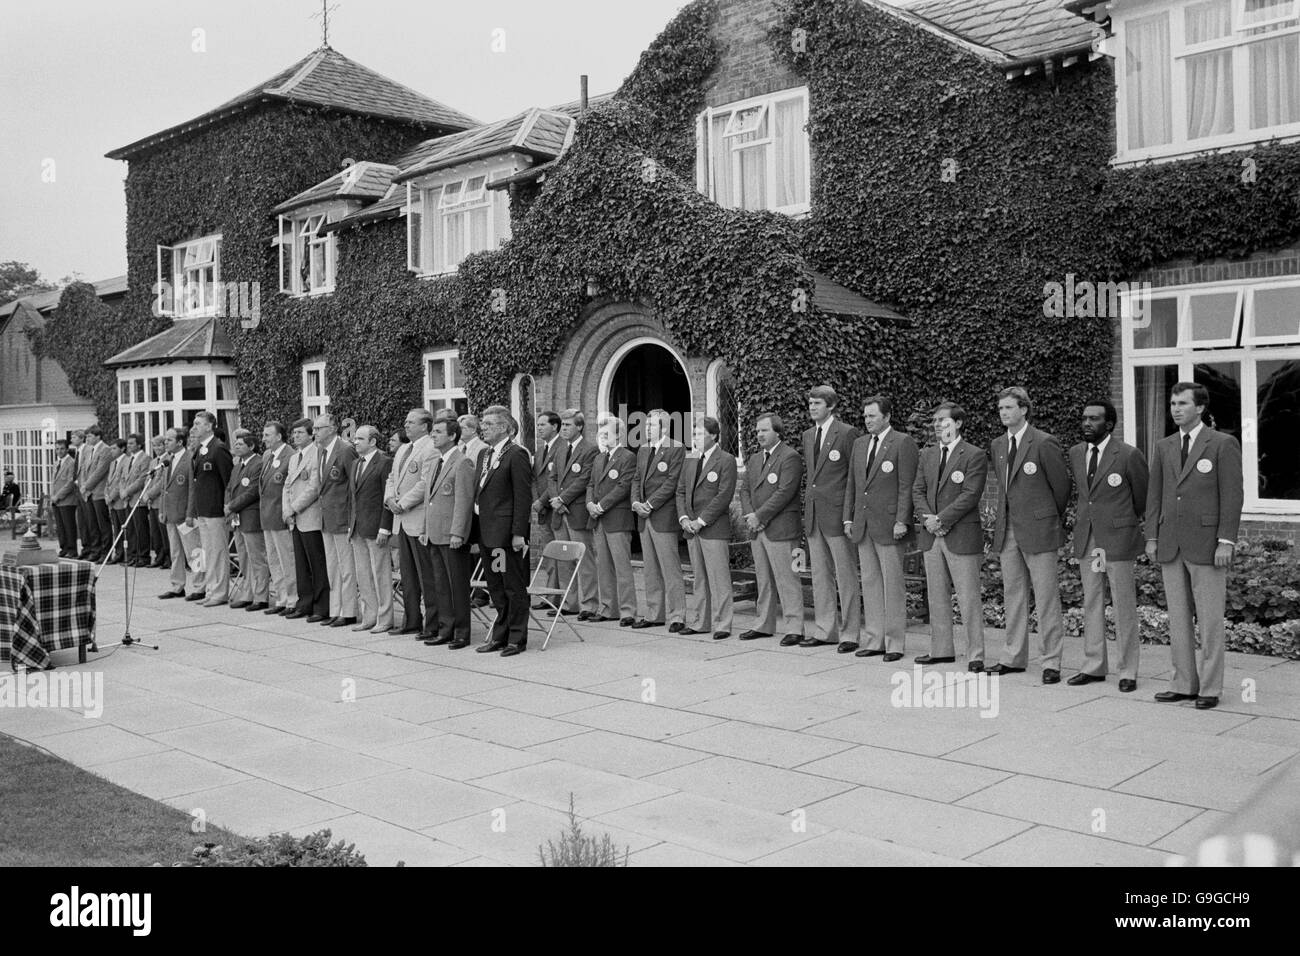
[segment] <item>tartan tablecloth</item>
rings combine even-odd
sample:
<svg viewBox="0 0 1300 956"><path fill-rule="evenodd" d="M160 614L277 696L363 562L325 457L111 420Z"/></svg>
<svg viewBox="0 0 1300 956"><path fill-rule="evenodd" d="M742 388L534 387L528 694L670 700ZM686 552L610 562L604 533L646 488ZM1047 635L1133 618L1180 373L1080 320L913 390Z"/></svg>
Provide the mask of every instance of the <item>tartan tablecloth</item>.
<svg viewBox="0 0 1300 956"><path fill-rule="evenodd" d="M49 665L49 652L79 648L93 642L95 615L94 564L82 561L64 561L57 564L49 564L0 568L0 662L7 660L14 669L21 664L31 668L43 668Z"/></svg>

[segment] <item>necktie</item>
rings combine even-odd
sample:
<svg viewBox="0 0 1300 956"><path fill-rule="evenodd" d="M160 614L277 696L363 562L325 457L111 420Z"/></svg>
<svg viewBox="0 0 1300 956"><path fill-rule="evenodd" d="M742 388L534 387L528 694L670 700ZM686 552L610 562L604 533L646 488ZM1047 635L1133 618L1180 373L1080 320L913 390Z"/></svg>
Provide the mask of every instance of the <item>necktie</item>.
<svg viewBox="0 0 1300 956"><path fill-rule="evenodd" d="M867 462L867 475L870 475L877 451L878 436L873 436L869 450Z"/></svg>
<svg viewBox="0 0 1300 956"><path fill-rule="evenodd" d="M1009 453L1007 479L1007 487L1009 485L1015 470L1015 462L1017 451L1017 442L1015 437L1011 435L1009 445Z"/></svg>
<svg viewBox="0 0 1300 956"><path fill-rule="evenodd" d="M823 429L819 426L816 434L814 453L814 465L820 458L823 435Z"/></svg>
<svg viewBox="0 0 1300 956"><path fill-rule="evenodd" d="M1188 433L1184 433L1182 438L1181 457L1180 467L1185 468L1189 456L1190 442L1190 436Z"/></svg>
<svg viewBox="0 0 1300 956"><path fill-rule="evenodd" d="M939 472L939 479L941 482L947 467L949 453L949 449L946 445L942 447Z"/></svg>
<svg viewBox="0 0 1300 956"><path fill-rule="evenodd" d="M1088 482L1090 486L1094 481L1097 469L1099 451L1098 446L1094 444L1091 448L1090 458L1087 475Z"/></svg>
<svg viewBox="0 0 1300 956"><path fill-rule="evenodd" d="M489 450L489 454L485 456L483 473L480 478L479 485L480 489L484 487L491 470L491 465L495 455L495 451Z"/></svg>
<svg viewBox="0 0 1300 956"><path fill-rule="evenodd" d="M443 466L445 459L440 458L436 466L432 482L432 486L436 486L440 475L441 469Z"/></svg>

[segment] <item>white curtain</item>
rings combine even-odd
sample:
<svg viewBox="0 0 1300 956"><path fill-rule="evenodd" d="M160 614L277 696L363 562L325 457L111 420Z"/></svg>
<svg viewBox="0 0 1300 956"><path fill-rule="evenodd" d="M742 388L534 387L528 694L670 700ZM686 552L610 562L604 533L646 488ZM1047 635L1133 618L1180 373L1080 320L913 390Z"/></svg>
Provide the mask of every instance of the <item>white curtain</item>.
<svg viewBox="0 0 1300 956"><path fill-rule="evenodd" d="M1300 121L1300 39L1295 34L1250 44L1250 59L1252 115L1251 122L1252 130L1284 125Z"/></svg>
<svg viewBox="0 0 1300 956"><path fill-rule="evenodd" d="M475 252L489 250L489 218L491 211L490 205L470 210L468 214L469 218L470 239L469 252Z"/></svg>
<svg viewBox="0 0 1300 956"><path fill-rule="evenodd" d="M729 141L722 136L730 113L724 113L713 117L709 138L710 160L713 173L713 200L725 207L732 207L734 203L732 196L732 160Z"/></svg>
<svg viewBox="0 0 1300 956"><path fill-rule="evenodd" d="M778 208L807 202L807 173L805 159L805 149L806 139L804 105L800 98L778 103L775 107L774 137L775 163L775 203Z"/></svg>
<svg viewBox="0 0 1300 956"><path fill-rule="evenodd" d="M1126 26L1125 68L1128 147L1139 148L1171 143L1170 75L1171 69L1168 14L1163 13L1134 20Z"/></svg>
<svg viewBox="0 0 1300 956"><path fill-rule="evenodd" d="M1232 80L1232 50L1218 50L1186 58L1187 136L1190 140L1232 132L1234 108ZM1231 30L1231 0L1212 0L1191 5L1185 11L1185 41L1188 46L1213 41L1228 36Z"/></svg>

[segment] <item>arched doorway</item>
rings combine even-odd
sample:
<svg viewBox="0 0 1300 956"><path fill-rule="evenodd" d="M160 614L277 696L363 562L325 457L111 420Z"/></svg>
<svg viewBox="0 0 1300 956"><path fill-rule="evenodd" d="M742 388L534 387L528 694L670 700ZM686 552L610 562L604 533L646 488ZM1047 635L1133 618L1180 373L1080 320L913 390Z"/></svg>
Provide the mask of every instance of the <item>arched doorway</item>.
<svg viewBox="0 0 1300 956"><path fill-rule="evenodd" d="M672 415L674 439L689 444L690 438L688 431L693 406L691 387L681 359L665 343L650 339L638 339L627 343L618 351L611 362L607 388L602 390L606 411L621 418L629 425L628 440L629 447L637 447L643 439L644 427L638 427L648 411L661 407Z"/></svg>

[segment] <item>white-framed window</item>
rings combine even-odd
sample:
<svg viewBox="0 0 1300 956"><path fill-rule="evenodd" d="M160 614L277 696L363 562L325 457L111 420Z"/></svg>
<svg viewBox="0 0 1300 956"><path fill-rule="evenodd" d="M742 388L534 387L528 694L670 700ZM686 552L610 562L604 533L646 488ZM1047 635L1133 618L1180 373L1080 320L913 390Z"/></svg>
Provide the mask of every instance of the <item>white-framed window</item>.
<svg viewBox="0 0 1300 956"><path fill-rule="evenodd" d="M1192 0L1184 2L1149 5L1114 14L1113 26L1117 39L1117 163L1171 157L1205 150L1246 146L1271 139L1300 136L1300 3L1295 0Z"/></svg>
<svg viewBox="0 0 1300 956"><path fill-rule="evenodd" d="M205 410L216 414L219 426L226 432L226 441L240 425L238 406L238 382L233 369L226 363L177 363L172 365L122 368L117 369L118 389L119 438L137 432L143 437L145 450L150 450L152 439L164 435L167 429L178 426L190 426L196 413Z"/></svg>
<svg viewBox="0 0 1300 956"><path fill-rule="evenodd" d="M303 417L314 421L319 416L328 411L331 403L326 376L326 363L323 359L302 363L302 398Z"/></svg>
<svg viewBox="0 0 1300 956"><path fill-rule="evenodd" d="M279 247L280 291L296 296L328 293L334 290L336 268L337 242L335 233L323 231L331 217L325 213L316 213L295 218L279 216Z"/></svg>
<svg viewBox="0 0 1300 956"><path fill-rule="evenodd" d="M1262 516L1295 515L1300 511L1300 445L1294 438L1300 431L1300 277L1206 284L1154 290L1139 300L1131 296L1124 299L1122 330L1124 429L1129 441L1150 458L1157 441L1175 430L1167 408L1173 384L1191 380L1207 387L1216 428L1233 435L1242 445L1246 512Z"/></svg>
<svg viewBox="0 0 1300 956"><path fill-rule="evenodd" d="M0 431L0 470L12 471L21 495L21 503L38 501L41 495L49 493L57 461L54 443L59 434L53 429L19 427Z"/></svg>
<svg viewBox="0 0 1300 956"><path fill-rule="evenodd" d="M407 185L408 269L422 275L453 273L468 255L498 248L509 236L509 218L498 205L507 201L505 193L487 190L488 172L479 172L432 185L419 186L413 183Z"/></svg>
<svg viewBox="0 0 1300 956"><path fill-rule="evenodd" d="M444 408L453 410L457 416L467 414L469 410L467 397L460 369L459 351L453 348L427 351L423 356L423 386L425 407L432 413Z"/></svg>
<svg viewBox="0 0 1300 956"><path fill-rule="evenodd" d="M808 112L808 91L805 86L704 110L697 118L697 183L700 191L724 207L753 210L765 209L796 215L810 211L810 148L806 127Z"/></svg>
<svg viewBox="0 0 1300 956"><path fill-rule="evenodd" d="M157 250L157 304L160 314L179 317L217 316L221 293L220 286L221 270L220 266L222 237L218 233L173 246L158 245Z"/></svg>

